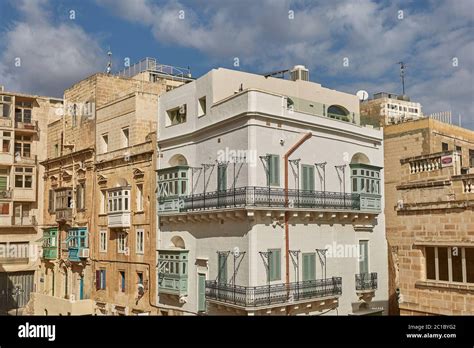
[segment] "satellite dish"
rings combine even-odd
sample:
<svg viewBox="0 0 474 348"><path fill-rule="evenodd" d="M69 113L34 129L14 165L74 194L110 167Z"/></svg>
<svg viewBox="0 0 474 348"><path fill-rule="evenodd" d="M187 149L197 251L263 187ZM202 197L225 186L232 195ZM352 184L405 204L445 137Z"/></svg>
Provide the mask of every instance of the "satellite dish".
<svg viewBox="0 0 474 348"><path fill-rule="evenodd" d="M367 91L363 90L359 90L356 94L358 97L360 101L364 101L368 99L369 95Z"/></svg>
<svg viewBox="0 0 474 348"><path fill-rule="evenodd" d="M239 247L234 247L233 252L234 257L238 258L240 255L240 251Z"/></svg>

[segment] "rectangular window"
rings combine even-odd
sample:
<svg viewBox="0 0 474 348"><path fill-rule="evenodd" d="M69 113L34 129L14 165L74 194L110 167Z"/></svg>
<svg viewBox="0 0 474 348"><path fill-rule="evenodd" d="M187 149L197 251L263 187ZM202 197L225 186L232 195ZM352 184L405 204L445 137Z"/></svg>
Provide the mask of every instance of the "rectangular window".
<svg viewBox="0 0 474 348"><path fill-rule="evenodd" d="M281 249L269 249L268 252L269 252L268 257L268 276L270 281L282 280L281 279Z"/></svg>
<svg viewBox="0 0 474 348"><path fill-rule="evenodd" d="M352 192L357 192L358 188L357 187L357 178L353 178L352 181Z"/></svg>
<svg viewBox="0 0 474 348"><path fill-rule="evenodd" d="M431 280L474 283L474 248L454 247L425 247L426 273L426 279Z"/></svg>
<svg viewBox="0 0 474 348"><path fill-rule="evenodd" d="M106 153L108 150L108 134L103 134L102 137L102 153Z"/></svg>
<svg viewBox="0 0 474 348"><path fill-rule="evenodd" d="M141 272L137 272L137 283L143 285L143 273Z"/></svg>
<svg viewBox="0 0 474 348"><path fill-rule="evenodd" d="M316 253L303 253L302 255L303 271L303 281L314 280L316 279Z"/></svg>
<svg viewBox="0 0 474 348"><path fill-rule="evenodd" d="M96 290L102 290L106 289L106 269L96 270Z"/></svg>
<svg viewBox="0 0 474 348"><path fill-rule="evenodd" d="M108 213L119 212L129 212L130 210L129 204L130 194L130 189L129 188L125 189L119 189L109 190L107 194L108 196Z"/></svg>
<svg viewBox="0 0 474 348"><path fill-rule="evenodd" d="M435 248L433 247L426 247L425 251L426 265L426 271L427 273L426 278L432 280L436 280L435 261L436 263L435 256Z"/></svg>
<svg viewBox="0 0 474 348"><path fill-rule="evenodd" d="M309 191L314 191L315 187L315 175L314 166L310 165L303 165L301 166L302 172L302 190Z"/></svg>
<svg viewBox="0 0 474 348"><path fill-rule="evenodd" d="M280 157L277 155L270 155L269 154L267 166L268 164L268 175L269 183L266 183L272 186L279 186L280 184Z"/></svg>
<svg viewBox="0 0 474 348"><path fill-rule="evenodd" d="M0 203L0 215L9 215L9 208L10 204L8 203Z"/></svg>
<svg viewBox="0 0 474 348"><path fill-rule="evenodd" d="M206 96L199 98L198 103L198 117L206 114Z"/></svg>
<svg viewBox="0 0 474 348"><path fill-rule="evenodd" d="M177 108L172 109L167 111L168 116L167 125L175 125L185 123L186 121L187 114L186 109L186 105L184 104Z"/></svg>
<svg viewBox="0 0 474 348"><path fill-rule="evenodd" d="M136 232L136 253L139 254L144 254L144 230L142 229L138 229Z"/></svg>
<svg viewBox="0 0 474 348"><path fill-rule="evenodd" d="M119 287L120 285L120 291L124 293L125 293L126 285L125 272L123 271L119 271L120 277L120 282Z"/></svg>
<svg viewBox="0 0 474 348"><path fill-rule="evenodd" d="M127 127L122 129L122 147L128 147L130 146L129 137L129 128Z"/></svg>
<svg viewBox="0 0 474 348"><path fill-rule="evenodd" d="M48 211L49 213L53 213L55 210L55 191L52 189L50 189L48 193Z"/></svg>
<svg viewBox="0 0 474 348"><path fill-rule="evenodd" d="M117 243L118 247L118 253L125 253L126 251L126 233L120 232L122 233L118 233Z"/></svg>
<svg viewBox="0 0 474 348"><path fill-rule="evenodd" d="M107 231L105 230L101 230L100 233L100 252L107 252Z"/></svg>
<svg viewBox="0 0 474 348"><path fill-rule="evenodd" d="M18 188L32 188L32 184L33 178L32 174L33 172L33 168L21 167L16 167L15 170L15 187Z"/></svg>
<svg viewBox="0 0 474 348"><path fill-rule="evenodd" d="M449 147L447 143L442 142L442 151L444 152L449 151Z"/></svg>
<svg viewBox="0 0 474 348"><path fill-rule="evenodd" d="M143 184L137 184L136 187L137 188L136 195L136 210L139 211L143 211Z"/></svg>
<svg viewBox="0 0 474 348"><path fill-rule="evenodd" d="M228 283L227 282L227 260L228 254L226 253L219 253L218 256L218 282L224 284Z"/></svg>
<svg viewBox="0 0 474 348"><path fill-rule="evenodd" d="M359 254L360 252L359 259L359 272L360 274L369 273L369 252L368 248L369 248L367 240L360 240L359 243Z"/></svg>
<svg viewBox="0 0 474 348"><path fill-rule="evenodd" d="M218 191L225 191L227 188L227 168L226 164L222 164L218 165L218 172L217 170L218 180L217 184L218 186Z"/></svg>
<svg viewBox="0 0 474 348"><path fill-rule="evenodd" d="M106 190L101 190L100 193L100 205L99 209L101 215L102 214L106 213L107 210L106 205Z"/></svg>

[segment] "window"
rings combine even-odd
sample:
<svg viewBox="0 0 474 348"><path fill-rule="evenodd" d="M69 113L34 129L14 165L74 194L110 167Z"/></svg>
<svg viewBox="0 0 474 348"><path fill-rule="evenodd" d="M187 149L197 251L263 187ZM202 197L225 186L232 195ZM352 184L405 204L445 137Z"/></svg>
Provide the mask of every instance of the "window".
<svg viewBox="0 0 474 348"><path fill-rule="evenodd" d="M469 149L469 158L470 168L474 168L474 150Z"/></svg>
<svg viewBox="0 0 474 348"><path fill-rule="evenodd" d="M122 232L118 233L117 243L118 247L118 253L126 253L126 233Z"/></svg>
<svg viewBox="0 0 474 348"><path fill-rule="evenodd" d="M96 270L96 290L102 290L106 289L106 269Z"/></svg>
<svg viewBox="0 0 474 348"><path fill-rule="evenodd" d="M227 188L227 165L225 164L219 164L217 170L218 168L217 175L217 187L218 191L225 191Z"/></svg>
<svg viewBox="0 0 474 348"><path fill-rule="evenodd" d="M100 205L99 210L101 215L102 214L106 213L106 190L101 190L100 193Z"/></svg>
<svg viewBox="0 0 474 348"><path fill-rule="evenodd" d="M10 204L8 203L0 203L0 215L9 215L9 208Z"/></svg>
<svg viewBox="0 0 474 348"><path fill-rule="evenodd" d="M143 273L141 272L137 272L137 284L139 284L143 285Z"/></svg>
<svg viewBox="0 0 474 348"><path fill-rule="evenodd" d="M139 211L143 211L143 184L137 184L136 187L136 210Z"/></svg>
<svg viewBox="0 0 474 348"><path fill-rule="evenodd" d="M268 273L269 281L273 281L280 280L281 278L281 249L269 249L268 252L269 252L268 261Z"/></svg>
<svg viewBox="0 0 474 348"><path fill-rule="evenodd" d="M4 153L10 153L10 152L11 132L7 131L0 131L2 149L0 150Z"/></svg>
<svg viewBox="0 0 474 348"><path fill-rule="evenodd" d="M88 237L87 228L80 227L78 228L70 228L68 231L68 235L65 241L66 244L68 248L87 248L88 246Z"/></svg>
<svg viewBox="0 0 474 348"><path fill-rule="evenodd" d="M103 134L102 137L102 151L100 152L104 153L108 151L108 134Z"/></svg>
<svg viewBox="0 0 474 348"><path fill-rule="evenodd" d="M198 103L198 117L200 116L204 116L206 113L206 96L199 98Z"/></svg>
<svg viewBox="0 0 474 348"><path fill-rule="evenodd" d="M9 173L8 169L4 168L0 168L0 192L4 192L8 190L9 186ZM1 195L0 197L2 197Z"/></svg>
<svg viewBox="0 0 474 348"><path fill-rule="evenodd" d="M137 229L136 234L136 253L139 254L144 254L144 230L142 229Z"/></svg>
<svg viewBox="0 0 474 348"><path fill-rule="evenodd" d="M129 202L130 202L130 188L122 189L108 190L108 213L121 212L129 212L130 210Z"/></svg>
<svg viewBox="0 0 474 348"><path fill-rule="evenodd" d="M120 291L125 293L126 292L125 288L126 288L125 282L126 284L125 271L119 271L119 279L120 283L119 284Z"/></svg>
<svg viewBox="0 0 474 348"><path fill-rule="evenodd" d="M25 123L29 124L31 123L32 115L32 110L30 109L19 108L15 108L15 122ZM24 102L24 103L17 103L17 107L20 104L21 106L25 106L30 108L32 107L31 103Z"/></svg>
<svg viewBox="0 0 474 348"><path fill-rule="evenodd" d="M54 156L57 157L59 156L59 146L60 145L56 144L54 146Z"/></svg>
<svg viewBox="0 0 474 348"><path fill-rule="evenodd" d="M224 284L228 283L227 282L227 260L228 254L226 253L218 253L218 282Z"/></svg>
<svg viewBox="0 0 474 348"><path fill-rule="evenodd" d="M303 271L303 281L314 280L316 279L316 253L303 253L302 255Z"/></svg>
<svg viewBox="0 0 474 348"><path fill-rule="evenodd" d="M16 136L15 139L15 143L14 147L15 157L21 157L30 158L31 154L31 137L29 136Z"/></svg>
<svg viewBox="0 0 474 348"><path fill-rule="evenodd" d="M12 97L3 95L4 96L0 96L0 117L9 118L10 118L11 102L11 98Z"/></svg>
<svg viewBox="0 0 474 348"><path fill-rule="evenodd" d="M65 189L63 189L55 191L55 210L59 210L68 209L72 208L73 204L72 197L72 190L69 188Z"/></svg>
<svg viewBox="0 0 474 348"><path fill-rule="evenodd" d="M268 185L273 186L279 186L280 184L280 159L278 155L269 155L267 164L268 168L267 167L268 172L267 174L269 182L267 182Z"/></svg>
<svg viewBox="0 0 474 348"><path fill-rule="evenodd" d="M130 144L129 139L129 128L127 127L122 129L122 147L129 147Z"/></svg>
<svg viewBox="0 0 474 348"><path fill-rule="evenodd" d="M301 169L302 175L302 180L301 185L302 185L301 189L305 191L314 191L315 187L315 177L314 173L315 173L314 169L315 169L313 165L302 165Z"/></svg>
<svg viewBox="0 0 474 348"><path fill-rule="evenodd" d="M16 167L15 170L15 188L32 188L33 176L33 168L23 167Z"/></svg>
<svg viewBox="0 0 474 348"><path fill-rule="evenodd" d="M447 143L442 142L442 151L444 152L449 151L449 148Z"/></svg>
<svg viewBox="0 0 474 348"><path fill-rule="evenodd" d="M75 104L73 104L71 112L72 112L72 127L76 127L77 125L77 105Z"/></svg>
<svg viewBox="0 0 474 348"><path fill-rule="evenodd" d="M359 243L359 272L360 274L364 274L369 273L369 252L368 247L369 249L368 241L366 240L360 240Z"/></svg>
<svg viewBox="0 0 474 348"><path fill-rule="evenodd" d="M107 252L107 231L105 230L101 230L100 233L100 252Z"/></svg>
<svg viewBox="0 0 474 348"><path fill-rule="evenodd" d="M188 173L189 167L185 166L178 166L164 169L158 171L158 191L159 197L166 197L171 196L186 195L188 187Z"/></svg>
<svg viewBox="0 0 474 348"><path fill-rule="evenodd" d="M168 126L173 125L181 124L186 122L187 113L186 110L186 106L185 104L181 106L167 111L168 117L167 124Z"/></svg>
<svg viewBox="0 0 474 348"><path fill-rule="evenodd" d="M427 246L425 249L426 275L426 279L431 280L468 283L474 283L474 248L460 247L453 246L449 247L433 247Z"/></svg>
<svg viewBox="0 0 474 348"><path fill-rule="evenodd" d="M76 186L76 206L77 210L84 210L85 208L85 183L81 183Z"/></svg>
<svg viewBox="0 0 474 348"><path fill-rule="evenodd" d="M350 166L352 170L352 193L366 193L370 194L379 195L380 193L380 167L376 167L371 165L358 163L351 163Z"/></svg>
<svg viewBox="0 0 474 348"><path fill-rule="evenodd" d="M158 263L158 283L160 291L173 294L180 293L184 293L187 291L188 261L188 250L159 250Z"/></svg>

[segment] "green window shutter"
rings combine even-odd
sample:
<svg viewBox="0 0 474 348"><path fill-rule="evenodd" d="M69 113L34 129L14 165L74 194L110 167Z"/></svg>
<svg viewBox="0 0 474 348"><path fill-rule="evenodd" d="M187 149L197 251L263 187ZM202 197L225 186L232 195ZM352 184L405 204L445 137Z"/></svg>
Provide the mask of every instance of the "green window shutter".
<svg viewBox="0 0 474 348"><path fill-rule="evenodd" d="M316 268L315 270L316 262L316 254L314 253L303 253L303 281L314 280L316 279Z"/></svg>
<svg viewBox="0 0 474 348"><path fill-rule="evenodd" d="M308 191L312 191L314 190L315 180L314 166L308 165L302 165L302 190Z"/></svg>
<svg viewBox="0 0 474 348"><path fill-rule="evenodd" d="M0 176L0 191L8 189L7 188L7 177L5 176Z"/></svg>
<svg viewBox="0 0 474 348"><path fill-rule="evenodd" d="M270 281L280 280L281 278L281 250L279 249L271 249L268 251L272 253L269 254L268 260L269 268L268 274L269 274Z"/></svg>
<svg viewBox="0 0 474 348"><path fill-rule="evenodd" d="M227 189L227 167L224 165L219 165L218 168L218 191L223 191Z"/></svg>
<svg viewBox="0 0 474 348"><path fill-rule="evenodd" d="M227 255L223 254L219 254L218 259L218 264L219 268L218 273L218 282L221 283L227 283Z"/></svg>
<svg viewBox="0 0 474 348"><path fill-rule="evenodd" d="M280 184L280 159L278 155L270 155L268 166L270 183L268 184L275 186L279 186Z"/></svg>
<svg viewBox="0 0 474 348"><path fill-rule="evenodd" d="M205 311L206 309L205 286L206 277L205 274L198 274L198 311Z"/></svg>

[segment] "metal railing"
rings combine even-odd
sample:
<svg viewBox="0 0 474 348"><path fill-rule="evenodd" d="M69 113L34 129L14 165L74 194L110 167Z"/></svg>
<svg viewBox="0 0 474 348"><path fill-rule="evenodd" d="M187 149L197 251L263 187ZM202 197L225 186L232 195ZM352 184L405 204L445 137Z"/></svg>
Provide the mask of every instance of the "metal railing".
<svg viewBox="0 0 474 348"><path fill-rule="evenodd" d="M365 273L357 274L355 275L356 285L356 290L376 290L377 288L377 273L373 272L371 273Z"/></svg>
<svg viewBox="0 0 474 348"><path fill-rule="evenodd" d="M241 286L225 283L220 283L217 281L206 281L206 299L219 301L243 307L259 307L287 303L332 296L337 296L342 294L342 277L333 277L326 279L321 279L297 282L287 284L283 283L270 285L257 286L253 287Z"/></svg>
<svg viewBox="0 0 474 348"><path fill-rule="evenodd" d="M316 191L308 191L291 189L287 191L281 188L255 187L242 187L240 188L209 192L179 197L182 201L179 211L193 211L213 209L250 206L255 207L296 208L316 208L329 209L352 210L360 210L360 195L353 193L347 193ZM162 205L172 199L165 197L159 197L159 204Z"/></svg>
<svg viewBox="0 0 474 348"><path fill-rule="evenodd" d="M38 129L38 121L36 120L31 121L33 122L23 122L15 121L15 128L24 130L37 131Z"/></svg>
<svg viewBox="0 0 474 348"><path fill-rule="evenodd" d="M183 78L191 78L191 72L189 68L177 67L163 64L159 64L155 58L146 57L138 62L116 73L116 75L126 77L131 77L145 71L149 71L162 74L167 75Z"/></svg>

